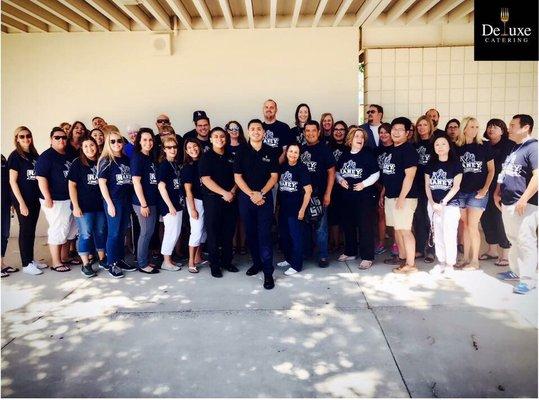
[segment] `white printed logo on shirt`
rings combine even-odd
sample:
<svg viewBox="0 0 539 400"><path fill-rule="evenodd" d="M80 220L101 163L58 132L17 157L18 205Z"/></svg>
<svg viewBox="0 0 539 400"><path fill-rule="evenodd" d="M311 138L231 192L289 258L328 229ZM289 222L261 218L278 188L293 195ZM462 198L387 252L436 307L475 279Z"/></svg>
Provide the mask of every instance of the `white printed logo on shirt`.
<svg viewBox="0 0 539 400"><path fill-rule="evenodd" d="M476 161L475 156L473 153L467 152L462 156L460 158L464 173L480 173L482 170L482 166L483 162L481 161Z"/></svg>
<svg viewBox="0 0 539 400"><path fill-rule="evenodd" d="M131 184L132 183L131 179L131 175L130 168L129 166L123 164L119 164L120 173L116 175L116 184L119 185Z"/></svg>
<svg viewBox="0 0 539 400"><path fill-rule="evenodd" d="M32 165L35 168L31 169L28 169L26 172L26 180L36 180L36 178L35 167L37 162L35 159L31 161Z"/></svg>
<svg viewBox="0 0 539 400"><path fill-rule="evenodd" d="M453 184L453 179L448 179L447 174L444 170L440 169L437 171L432 173L430 180L430 190L441 190L446 191L450 190Z"/></svg>
<svg viewBox="0 0 539 400"><path fill-rule="evenodd" d="M280 191L293 192L297 192L298 182L292 180L292 174L288 171L286 171L283 175L282 173L279 183L279 189Z"/></svg>
<svg viewBox="0 0 539 400"><path fill-rule="evenodd" d="M92 173L88 174L87 175L87 185L97 185L98 183L97 172L97 168L98 167L95 166L91 167L91 169Z"/></svg>
<svg viewBox="0 0 539 400"><path fill-rule="evenodd" d="M333 155L336 161L338 161L343 153L343 151L339 149L336 149L333 151Z"/></svg>
<svg viewBox="0 0 539 400"><path fill-rule="evenodd" d="M391 175L395 174L395 165L396 164L392 163L391 164L392 154L390 154L386 156L383 156L382 165L382 173L386 175Z"/></svg>
<svg viewBox="0 0 539 400"><path fill-rule="evenodd" d="M265 154L262 158L262 161L265 162L270 162L270 160L268 156L266 155Z"/></svg>
<svg viewBox="0 0 539 400"><path fill-rule="evenodd" d="M278 147L279 142L279 138L274 137L274 133L270 130L266 130L265 135L263 142L269 146L274 148Z"/></svg>
<svg viewBox="0 0 539 400"><path fill-rule="evenodd" d="M311 157L312 157L310 153L307 151L305 151L301 156L301 160L307 167L310 173L311 172L316 172L317 163L316 161L312 161Z"/></svg>
<svg viewBox="0 0 539 400"><path fill-rule="evenodd" d="M72 162L68 161L66 161L64 165L66 168L67 169L63 171L63 174L66 179L67 178Z"/></svg>
<svg viewBox="0 0 539 400"><path fill-rule="evenodd" d="M506 160L502 164L502 170L499 176L498 182L502 184L505 175L512 177L520 177L522 170L523 166L519 164L515 164L516 158L516 151L507 156Z"/></svg>
<svg viewBox="0 0 539 400"><path fill-rule="evenodd" d="M356 168L356 162L352 160L350 160L343 164L343 165L340 170L340 173L343 178L349 178L360 179L362 176L362 169L360 168Z"/></svg>
<svg viewBox="0 0 539 400"><path fill-rule="evenodd" d="M149 174L149 184L156 185L157 183L156 173L156 169L155 164L152 163L150 166L151 171Z"/></svg>
<svg viewBox="0 0 539 400"><path fill-rule="evenodd" d="M426 165L428 162L430 158L430 154L427 153L427 148L423 146L421 146L417 148L417 150L419 158L419 164L422 165Z"/></svg>

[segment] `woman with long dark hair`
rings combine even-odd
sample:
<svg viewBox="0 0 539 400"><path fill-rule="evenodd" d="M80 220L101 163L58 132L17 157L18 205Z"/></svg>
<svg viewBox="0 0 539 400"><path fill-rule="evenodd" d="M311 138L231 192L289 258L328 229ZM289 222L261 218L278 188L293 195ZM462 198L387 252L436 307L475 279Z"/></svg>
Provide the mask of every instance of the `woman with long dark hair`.
<svg viewBox="0 0 539 400"><path fill-rule="evenodd" d="M306 122L312 120L310 108L306 103L302 103L297 106L295 113L295 125L290 130L290 138L295 141L301 145L305 145L306 143L304 133L304 129Z"/></svg>

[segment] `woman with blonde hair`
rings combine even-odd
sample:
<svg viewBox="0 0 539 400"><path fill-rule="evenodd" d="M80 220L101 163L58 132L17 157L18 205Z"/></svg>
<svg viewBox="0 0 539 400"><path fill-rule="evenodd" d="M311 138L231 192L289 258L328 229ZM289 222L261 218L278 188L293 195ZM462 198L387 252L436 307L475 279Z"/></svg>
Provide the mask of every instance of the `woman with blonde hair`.
<svg viewBox="0 0 539 400"><path fill-rule="evenodd" d="M484 144L483 134L479 128L477 119L470 117L465 117L461 123L462 131L456 142L458 156L462 166L463 173L459 196L459 200L461 211L461 220L463 224L463 238L464 250L463 259L457 264L455 268L466 270L477 270L479 266L479 253L481 241L479 230L479 223L481 216L485 210L488 202L488 192L495 173L494 157L491 147Z"/></svg>
<svg viewBox="0 0 539 400"><path fill-rule="evenodd" d="M26 126L20 126L14 130L14 143L15 149L8 158L7 163L9 174L9 183L11 188L12 198L12 203L16 211L19 223L19 233L18 242L23 272L36 275L43 273L39 268L47 267L46 266L34 260L34 247L36 227L40 212L39 193L39 189L35 172L35 166L39 155L34 145L32 133Z"/></svg>
<svg viewBox="0 0 539 400"><path fill-rule="evenodd" d="M321 115L320 124L321 133L320 134L320 140L324 143L328 144L328 142L332 139L332 135L334 127L334 119L331 113L327 112Z"/></svg>
<svg viewBox="0 0 539 400"><path fill-rule="evenodd" d="M432 245L429 245L429 235L431 224L429 218L427 209L428 203L427 195L425 191L425 168L429 161L433 152L433 145L432 136L434 132L434 124L428 116L424 115L419 117L415 124L414 137L414 146L418 154L419 161L417 171L415 177L415 183L418 190L418 203L414 214L413 227L416 239L416 257L424 257L425 263L432 263L434 260L434 249Z"/></svg>
<svg viewBox="0 0 539 400"><path fill-rule="evenodd" d="M98 178L100 190L103 197L107 220L107 232L106 249L108 266L106 267L110 275L116 278L124 277L122 270L133 271L137 269L124 262L124 239L128 226L131 209L131 198L133 190L129 158L123 153L124 140L118 131L110 130L106 138L103 150L98 163Z"/></svg>

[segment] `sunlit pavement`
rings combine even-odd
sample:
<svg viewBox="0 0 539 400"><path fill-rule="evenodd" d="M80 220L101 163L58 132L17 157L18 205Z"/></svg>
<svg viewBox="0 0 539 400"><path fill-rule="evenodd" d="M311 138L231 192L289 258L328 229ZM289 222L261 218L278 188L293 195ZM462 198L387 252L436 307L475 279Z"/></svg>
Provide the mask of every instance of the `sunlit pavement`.
<svg viewBox="0 0 539 400"><path fill-rule="evenodd" d="M77 267L67 274L46 270L42 276L30 276L19 272L2 279L2 397L416 397L537 397L537 291L521 297L512 293L513 284L496 280L496 273L507 270L483 261L483 271L457 273L450 278L428 275L431 265L418 264L422 272L409 276L397 276L380 261L369 271L358 271L357 262L339 263L333 259L329 268L321 269L311 262L297 275L287 277L277 268L275 290L267 291L262 288L262 274L252 277L244 275L249 263L248 257L236 260L240 273L225 273L222 279L211 278L208 266L191 275L185 268L178 272L164 272L151 276L131 271L124 279L116 280L102 272L96 278L84 279ZM19 262L16 240L11 239L6 260L16 267ZM39 256L48 260L47 249L41 237L36 248Z"/></svg>

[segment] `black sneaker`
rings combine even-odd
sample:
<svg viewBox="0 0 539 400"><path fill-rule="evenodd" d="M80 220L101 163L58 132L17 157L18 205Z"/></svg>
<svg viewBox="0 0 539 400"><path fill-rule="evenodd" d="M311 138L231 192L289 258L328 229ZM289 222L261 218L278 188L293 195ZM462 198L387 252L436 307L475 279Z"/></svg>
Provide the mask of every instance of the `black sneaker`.
<svg viewBox="0 0 539 400"><path fill-rule="evenodd" d="M272 275L266 275L265 273L264 278L264 282L263 287L268 290L270 290L274 288L275 284L274 285L274 280Z"/></svg>
<svg viewBox="0 0 539 400"><path fill-rule="evenodd" d="M234 272L239 272L239 270L236 266L232 265L231 265L225 269L229 272L231 272L236 273Z"/></svg>
<svg viewBox="0 0 539 400"><path fill-rule="evenodd" d="M89 278L96 276L95 272L93 271L92 264L90 263L87 264L82 266L81 269L81 273L84 277Z"/></svg>
<svg viewBox="0 0 539 400"><path fill-rule="evenodd" d="M127 264L124 260L120 260L117 264L122 270L128 272L137 271L138 269L137 267Z"/></svg>
<svg viewBox="0 0 539 400"><path fill-rule="evenodd" d="M251 276L258 274L261 271L256 266L252 266L246 271L246 275Z"/></svg>
<svg viewBox="0 0 539 400"><path fill-rule="evenodd" d="M108 265L106 257L102 260L99 260L99 269L108 270Z"/></svg>
<svg viewBox="0 0 539 400"><path fill-rule="evenodd" d="M108 273L113 277L118 279L124 277L124 275L121 268L118 265L118 263L114 263L110 265L108 269Z"/></svg>
<svg viewBox="0 0 539 400"><path fill-rule="evenodd" d="M218 268L212 268L211 271L211 275L216 278L220 278L224 276L223 275L221 268L217 267Z"/></svg>
<svg viewBox="0 0 539 400"><path fill-rule="evenodd" d="M326 259L320 259L318 264L320 268L325 268L329 267L329 261Z"/></svg>

